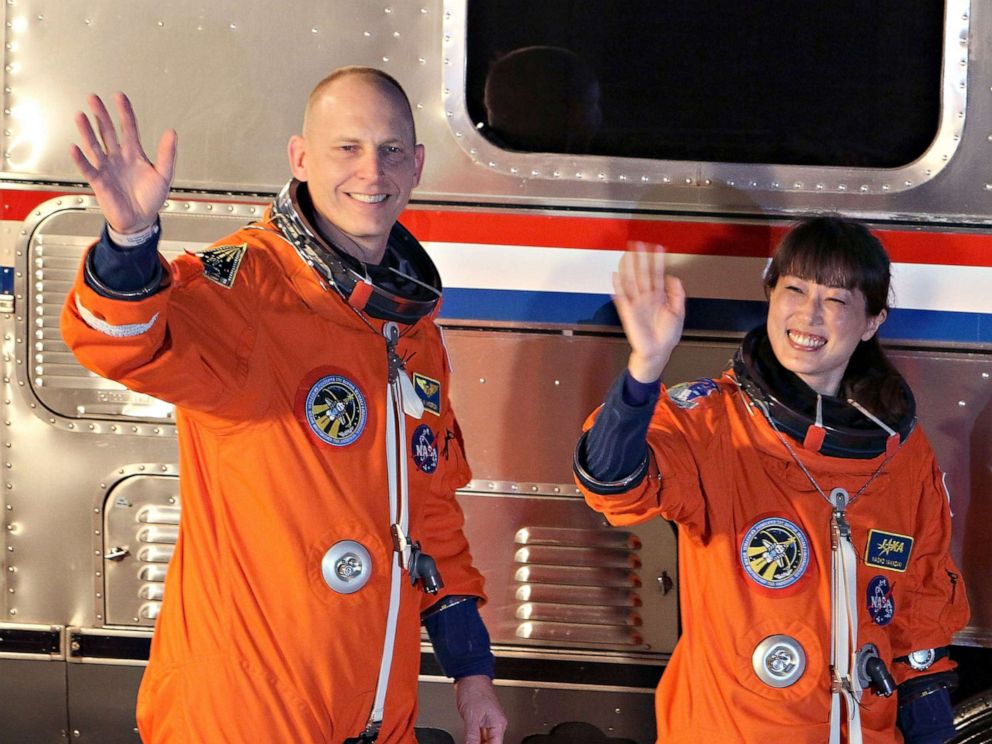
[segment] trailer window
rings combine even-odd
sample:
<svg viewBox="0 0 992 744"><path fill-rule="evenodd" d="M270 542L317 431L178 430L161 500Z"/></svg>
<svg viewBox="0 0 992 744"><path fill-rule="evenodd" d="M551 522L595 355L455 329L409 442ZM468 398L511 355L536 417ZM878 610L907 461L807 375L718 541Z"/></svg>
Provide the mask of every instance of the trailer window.
<svg viewBox="0 0 992 744"><path fill-rule="evenodd" d="M906 165L922 155L935 138L940 120L944 0L833 0L829 2L710 0L627 0L621 3L592 3L581 0L472 0L468 3L466 100L474 124L493 142L509 150L586 153L612 156L699 161L890 168Z"/></svg>

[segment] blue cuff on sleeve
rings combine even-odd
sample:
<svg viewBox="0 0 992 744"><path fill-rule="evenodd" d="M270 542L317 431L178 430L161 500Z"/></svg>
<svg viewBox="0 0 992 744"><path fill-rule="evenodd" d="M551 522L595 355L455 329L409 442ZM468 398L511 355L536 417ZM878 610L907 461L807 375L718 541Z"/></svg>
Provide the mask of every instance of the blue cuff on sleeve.
<svg viewBox="0 0 992 744"><path fill-rule="evenodd" d="M144 244L130 248L122 248L114 245L105 226L101 238L86 257L85 276L87 284L100 295L116 299L141 299L155 293L161 284L163 272L157 248L159 239L157 230Z"/></svg>
<svg viewBox="0 0 992 744"><path fill-rule="evenodd" d="M446 675L455 679L475 675L485 675L491 678L495 677L495 659L490 648L490 637L478 611L477 598L472 597L452 605L440 611L429 614L422 620L431 640L436 658Z"/></svg>
<svg viewBox="0 0 992 744"><path fill-rule="evenodd" d="M646 435L660 392L660 381L645 384L634 380L625 369L608 391L601 411L584 439L584 451L577 450L576 472L581 476L580 468L591 479L586 485L596 492L603 492L602 487L623 481L622 491L637 484L628 478L633 475L637 481L647 472L645 467L647 452Z"/></svg>

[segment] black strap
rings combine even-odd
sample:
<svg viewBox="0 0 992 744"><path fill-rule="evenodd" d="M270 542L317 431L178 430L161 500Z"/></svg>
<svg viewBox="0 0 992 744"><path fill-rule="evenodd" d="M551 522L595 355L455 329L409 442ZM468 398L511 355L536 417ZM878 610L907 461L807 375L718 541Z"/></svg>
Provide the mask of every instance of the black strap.
<svg viewBox="0 0 992 744"><path fill-rule="evenodd" d="M941 659L949 656L950 651L948 646L944 646L930 649L919 649L912 653L927 652L933 651L933 658L922 668L915 666L911 663L909 654L894 658L894 662L904 663L912 668L921 671L928 669L934 664Z"/></svg>

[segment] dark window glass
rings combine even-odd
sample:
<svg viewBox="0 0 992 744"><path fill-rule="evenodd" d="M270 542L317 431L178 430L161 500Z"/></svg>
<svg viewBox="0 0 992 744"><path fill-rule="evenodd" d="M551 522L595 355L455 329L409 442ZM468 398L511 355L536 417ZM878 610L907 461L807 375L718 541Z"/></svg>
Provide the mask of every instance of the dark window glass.
<svg viewBox="0 0 992 744"><path fill-rule="evenodd" d="M628 0L608 2L577 0L469 0L466 93L470 115L487 137L508 150L575 152L643 158L755 163L897 167L920 157L934 139L939 118L944 4L941 0ZM535 45L568 51L516 52L517 62L495 81L490 103L511 110L486 112L486 76L503 55ZM599 121L590 89L589 76L599 82Z"/></svg>

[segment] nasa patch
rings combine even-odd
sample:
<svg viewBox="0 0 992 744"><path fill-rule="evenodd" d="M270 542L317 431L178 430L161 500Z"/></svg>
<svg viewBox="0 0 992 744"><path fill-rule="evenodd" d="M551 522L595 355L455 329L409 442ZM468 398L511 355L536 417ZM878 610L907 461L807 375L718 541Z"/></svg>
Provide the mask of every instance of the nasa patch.
<svg viewBox="0 0 992 744"><path fill-rule="evenodd" d="M741 541L740 552L741 565L748 577L763 587L771 589L783 589L796 583L805 573L809 565L810 553L808 538L795 523L782 517L770 517L759 520L748 530Z"/></svg>
<svg viewBox="0 0 992 744"><path fill-rule="evenodd" d="M893 619L895 608L892 593L892 586L885 576L879 575L874 577L869 581L866 592L867 604L867 609L870 616L875 623L880 626L888 625Z"/></svg>
<svg viewBox="0 0 992 744"><path fill-rule="evenodd" d="M441 386L440 382L434 379L418 373L414 373L413 378L414 387L418 396L424 405L424 409L436 415L440 415L441 403Z"/></svg>
<svg viewBox="0 0 992 744"><path fill-rule="evenodd" d="M432 473L436 470L438 463L438 451L436 437L432 430L425 424L421 424L414 431L411 442L411 454L417 468L424 473Z"/></svg>
<svg viewBox="0 0 992 744"><path fill-rule="evenodd" d="M703 378L690 382L681 383L666 389L668 396L673 403L680 408L687 410L695 408L699 399L704 398L718 391L718 386L712 379Z"/></svg>
<svg viewBox="0 0 992 744"><path fill-rule="evenodd" d="M247 249L247 244L243 243L239 245L228 245L218 246L195 254L200 260L203 266L203 273L206 278L226 288L230 288L233 284L237 273Z"/></svg>
<svg viewBox="0 0 992 744"><path fill-rule="evenodd" d="M872 529L869 533L865 557L865 564L899 572L906 572L915 538L909 536Z"/></svg>
<svg viewBox="0 0 992 744"><path fill-rule="evenodd" d="M320 378L309 388L304 405L305 418L312 432L323 442L336 446L346 446L357 440L364 430L368 416L366 400L357 386L352 382L341 375L330 374Z"/></svg>

